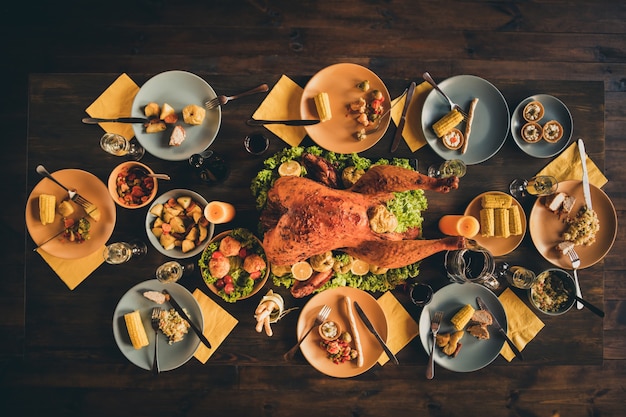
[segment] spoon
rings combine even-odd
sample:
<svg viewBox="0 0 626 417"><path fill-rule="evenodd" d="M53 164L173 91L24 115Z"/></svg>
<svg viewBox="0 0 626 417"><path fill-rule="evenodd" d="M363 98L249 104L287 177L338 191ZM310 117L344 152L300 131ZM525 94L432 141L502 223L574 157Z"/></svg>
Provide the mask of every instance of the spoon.
<svg viewBox="0 0 626 417"><path fill-rule="evenodd" d="M169 175L168 174L160 173L149 173L144 169L140 167L136 167L131 169L131 172L135 173L138 175L143 176L147 176L153 178L165 180L169 180L171 179Z"/></svg>

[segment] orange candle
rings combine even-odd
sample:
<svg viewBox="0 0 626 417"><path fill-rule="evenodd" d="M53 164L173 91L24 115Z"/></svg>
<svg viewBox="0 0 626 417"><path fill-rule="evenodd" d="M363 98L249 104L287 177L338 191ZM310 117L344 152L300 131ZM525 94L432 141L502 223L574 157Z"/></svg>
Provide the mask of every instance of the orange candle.
<svg viewBox="0 0 626 417"><path fill-rule="evenodd" d="M225 223L230 221L234 218L235 214L235 209L233 205L229 203L218 201L212 201L207 204L204 210L204 215L210 223L218 224Z"/></svg>
<svg viewBox="0 0 626 417"><path fill-rule="evenodd" d="M479 220L472 216L458 215L444 215L439 222L439 228L442 233L452 236L463 236L469 238L473 237L478 234L480 227Z"/></svg>

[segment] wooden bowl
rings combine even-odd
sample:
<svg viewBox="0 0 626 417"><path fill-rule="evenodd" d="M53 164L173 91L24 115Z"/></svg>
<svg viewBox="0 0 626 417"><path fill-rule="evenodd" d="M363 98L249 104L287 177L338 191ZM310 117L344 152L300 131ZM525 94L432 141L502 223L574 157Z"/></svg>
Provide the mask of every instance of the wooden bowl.
<svg viewBox="0 0 626 417"><path fill-rule="evenodd" d="M156 178L142 177L146 179L140 179L141 183L140 185L145 193L143 197L131 197L131 190L125 191L122 196L117 183L121 181L130 174L132 170L137 169L137 172L144 172L148 174L154 174L153 170L146 165L142 163L134 161L128 161L120 164L113 169L108 180L108 189L111 196L115 203L122 207L130 209L136 209L144 207L151 203L156 197L158 189L158 183Z"/></svg>

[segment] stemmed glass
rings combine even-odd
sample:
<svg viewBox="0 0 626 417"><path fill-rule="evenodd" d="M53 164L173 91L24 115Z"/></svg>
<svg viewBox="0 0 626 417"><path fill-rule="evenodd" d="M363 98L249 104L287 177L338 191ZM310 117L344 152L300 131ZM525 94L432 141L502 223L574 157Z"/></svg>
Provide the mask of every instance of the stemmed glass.
<svg viewBox="0 0 626 417"><path fill-rule="evenodd" d="M133 257L139 257L145 255L147 252L147 247L145 243L139 240L133 240L129 242L118 242L112 243L106 246L103 255L105 261L110 264L121 264L129 261Z"/></svg>
<svg viewBox="0 0 626 417"><path fill-rule="evenodd" d="M156 277L160 282L165 283L174 283L178 281L184 274L194 271L194 263L182 264L177 261L172 260L164 263L157 268L156 273Z"/></svg>
<svg viewBox="0 0 626 417"><path fill-rule="evenodd" d="M431 177L438 178L445 178L453 176L460 178L464 176L466 172L466 164L462 160L458 159L454 159L452 160L448 160L439 165L431 165L428 169L427 175Z"/></svg>
<svg viewBox="0 0 626 417"><path fill-rule="evenodd" d="M103 150L112 155L117 156L127 156L136 161L140 160L143 156L146 150L140 145L136 139L127 140L123 135L112 133L105 133L100 140L100 145Z"/></svg>
<svg viewBox="0 0 626 417"><path fill-rule="evenodd" d="M539 176L535 176L528 180L521 178L516 178L510 183L509 190L511 195L517 198L526 197L527 195L544 196L554 194L558 187L558 182L555 177L546 175L541 175Z"/></svg>

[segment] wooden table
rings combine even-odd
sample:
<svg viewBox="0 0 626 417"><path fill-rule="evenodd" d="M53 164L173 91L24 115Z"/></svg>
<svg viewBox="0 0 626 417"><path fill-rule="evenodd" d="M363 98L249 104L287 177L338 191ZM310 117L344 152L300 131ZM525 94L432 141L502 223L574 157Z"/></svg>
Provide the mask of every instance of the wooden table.
<svg viewBox="0 0 626 417"><path fill-rule="evenodd" d="M191 415L203 410L210 413L238 415L253 404L258 415L258 403L266 404L266 411L281 410L277 415L309 414L312 402L318 411L330 413L357 399L350 396L355 389L371 393L371 398L358 398L358 408L388 412L400 409L399 399L383 394L399 389L394 384L414 381L406 388L407 398L431 389L434 403L442 386L448 391L474 389L476 383L487 393L483 402L494 414L511 389L533 384L538 376L551 379L560 365L599 365L603 356L602 320L588 311L573 311L562 317L540 316L546 326L524 351L525 361L506 362L501 356L485 369L464 375L438 368L435 383L425 381L424 374L427 357L417 337L397 355L401 365L376 366L362 375L347 380L327 377L312 368L300 354L293 362L283 362L282 355L296 340L295 330L298 314L293 312L275 325L273 338L255 332L253 311L265 290L250 299L229 305L211 294L197 271L179 282L191 291L199 287L239 320L239 324L205 365L194 359L178 369L156 377L130 364L116 347L111 328L111 318L119 298L136 283L153 277L155 268L167 259L150 246L148 256L121 266L103 265L71 292L32 248L34 243L28 238L25 249L26 323L24 380L37 374L45 385L72 388L89 387L116 391L119 402L135 409L148 400L161 410L179 410L180 401ZM97 145L103 130L80 123L86 109L120 74L36 74L30 76L27 185L28 193L41 180L34 168L41 162L51 171L67 168L85 169L106 182L111 169L123 159L107 155ZM247 133L262 131L271 138L270 155L287 145L264 129L244 125L264 97L260 95L234 101L223 107L222 126L212 148L227 158L235 169L222 185L208 186L196 180L186 163L159 160L148 154L141 160L156 171L171 174L172 182L160 181L160 193L175 188L190 188L208 198L232 202L238 210L234 224L216 227L216 233L238 225L255 230L258 217L249 188L252 177L262 166L263 157L251 158L241 144ZM490 80L503 93L511 110L525 97L539 93L555 95L568 105L574 120L573 138L585 137L588 154L601 169L604 165L604 93L602 82ZM487 190L506 191L511 178L533 175L550 160L532 158L521 152L510 136L502 148L491 160L469 167L459 189L446 195L427 193L429 208L424 214L424 237L438 237L437 220L444 214L462 212L473 197ZM141 237L147 241L143 224L146 210L128 210L117 208L117 223L110 241ZM204 78L218 91L235 91L265 82L273 86L281 74L242 77L214 76ZM603 262L581 272L583 296L599 306L603 304ZM497 260L523 264L537 271L550 266L534 249L528 233L518 250ZM447 283L442 265L443 253L424 260L419 278L438 288ZM420 172L442 160L427 146L412 154L403 142L394 156L418 159ZM388 149L396 126L392 125L380 142L362 155L370 158L389 157ZM301 390L308 398L303 403L283 403L280 393ZM393 98L407 86L408 80L385 80ZM411 305L401 288L393 292L416 319L420 311ZM307 299L295 300L281 287L288 306L303 306ZM140 86L153 74L128 74ZM445 404L456 415L463 414L464 404ZM309 77L287 74L302 86ZM115 410L114 405L102 403L103 410ZM158 392L167 387L168 399ZM228 394L228 404L218 400ZM523 202L528 214L530 202ZM568 406L561 404L562 414Z"/></svg>

